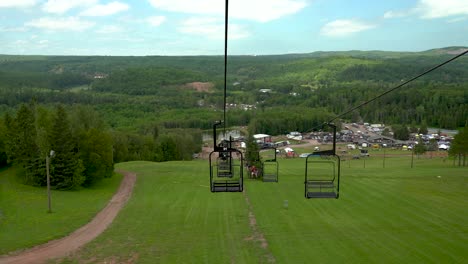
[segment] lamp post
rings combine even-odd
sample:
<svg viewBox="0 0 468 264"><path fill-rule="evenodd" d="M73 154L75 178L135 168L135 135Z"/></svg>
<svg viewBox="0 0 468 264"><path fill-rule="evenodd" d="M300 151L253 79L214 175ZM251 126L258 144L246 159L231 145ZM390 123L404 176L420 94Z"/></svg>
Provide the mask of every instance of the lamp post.
<svg viewBox="0 0 468 264"><path fill-rule="evenodd" d="M385 168L385 156L386 158L385 153L386 148L384 146L383 160L383 168Z"/></svg>
<svg viewBox="0 0 468 264"><path fill-rule="evenodd" d="M49 170L50 162L50 157L51 159L54 155L56 153L52 150L51 150L49 155L46 156L46 163L47 181L47 186L48 204L48 213L52 213L51 205L51 201L50 184L50 174Z"/></svg>
<svg viewBox="0 0 468 264"><path fill-rule="evenodd" d="M413 145L412 149L411 164L411 168L413 168L414 153L414 148L415 148Z"/></svg>

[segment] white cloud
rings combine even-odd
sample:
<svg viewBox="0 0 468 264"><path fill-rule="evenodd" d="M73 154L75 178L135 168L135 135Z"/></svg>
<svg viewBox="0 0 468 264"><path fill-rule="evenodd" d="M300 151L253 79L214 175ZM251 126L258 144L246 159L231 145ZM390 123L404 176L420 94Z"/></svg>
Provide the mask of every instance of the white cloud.
<svg viewBox="0 0 468 264"><path fill-rule="evenodd" d="M124 30L121 27L113 25L106 25L108 26L103 26L98 29L95 31L96 33L105 34L110 34L122 32Z"/></svg>
<svg viewBox="0 0 468 264"><path fill-rule="evenodd" d="M224 39L224 32L225 28L224 21L220 19L211 17L205 18L196 18L191 18L184 21L182 23L178 30L183 33L196 35L200 35L208 38L215 39ZM236 24L230 24L228 30L228 39L239 39L248 37L250 34L243 26Z"/></svg>
<svg viewBox="0 0 468 264"><path fill-rule="evenodd" d="M362 22L357 20L348 20L342 19L344 20L336 20L328 23L322 27L321 32L322 35L333 37L341 37L346 36L363 31L371 29L376 27L376 25Z"/></svg>
<svg viewBox="0 0 468 264"><path fill-rule="evenodd" d="M25 27L10 27L0 26L0 32L23 32L27 31L27 28Z"/></svg>
<svg viewBox="0 0 468 264"><path fill-rule="evenodd" d="M22 40L16 40L14 43L14 45L20 46L25 45L29 44L28 43L28 41Z"/></svg>
<svg viewBox="0 0 468 264"><path fill-rule="evenodd" d="M107 16L111 15L128 10L129 9L129 5L119 2L115 1L110 3L102 5L101 4L93 6L84 11L79 14L82 16Z"/></svg>
<svg viewBox="0 0 468 264"><path fill-rule="evenodd" d="M213 38L215 36L220 32L222 36L224 26L220 24L218 19L214 18L191 18L184 21L179 28L179 31L183 33L203 35Z"/></svg>
<svg viewBox="0 0 468 264"><path fill-rule="evenodd" d="M153 17L148 17L146 20L150 25L155 27L159 26L166 21L166 17L162 16L151 16Z"/></svg>
<svg viewBox="0 0 468 264"><path fill-rule="evenodd" d="M36 41L38 42L34 44L36 47L37 48L45 48L49 47L49 40L38 40L40 41Z"/></svg>
<svg viewBox="0 0 468 264"><path fill-rule="evenodd" d="M404 17L414 15L418 16L423 19L431 19L448 17L457 16L468 16L468 0L419 0L416 6L407 10L393 11L389 11L385 13L383 17L387 19L392 18ZM462 19L456 19L450 20L447 22L458 21Z"/></svg>
<svg viewBox="0 0 468 264"><path fill-rule="evenodd" d="M38 0L0 0L0 8L9 8L14 7L12 8L18 7L20 8L25 7L29 7L34 6L37 4Z"/></svg>
<svg viewBox="0 0 468 264"><path fill-rule="evenodd" d="M97 3L97 0L48 0L42 7L43 11L50 13L61 14L65 13L71 9L79 7L84 7L93 5Z"/></svg>
<svg viewBox="0 0 468 264"><path fill-rule="evenodd" d="M402 10L400 11L389 11L385 13L383 17L386 19L397 18L405 17L409 16L413 13L415 13L411 10Z"/></svg>
<svg viewBox="0 0 468 264"><path fill-rule="evenodd" d="M33 6L37 4L38 0L0 0L0 8L20 8L29 7Z"/></svg>
<svg viewBox="0 0 468 264"><path fill-rule="evenodd" d="M468 18L468 17L458 17L451 19L446 22L450 23L454 23L467 20Z"/></svg>
<svg viewBox="0 0 468 264"><path fill-rule="evenodd" d="M229 16L233 18L251 20L259 22L268 22L282 17L288 15L295 14L307 6L306 0L277 0L273 1L269 0L239 0L235 1L232 1L229 6ZM195 1L179 0L148 0L154 8L175 12L179 12L192 14L211 15L224 15L224 1L216 0L199 0Z"/></svg>
<svg viewBox="0 0 468 264"><path fill-rule="evenodd" d="M246 28L242 26L237 24L230 24L228 30L228 38L234 40L246 38L250 36L251 34Z"/></svg>
<svg viewBox="0 0 468 264"><path fill-rule="evenodd" d="M421 14L421 18L426 19L440 18L459 15L468 15L468 1L466 0L420 0L416 8Z"/></svg>
<svg viewBox="0 0 468 264"><path fill-rule="evenodd" d="M84 21L76 17L55 18L47 17L36 19L26 23L25 25L31 27L39 28L40 29L56 31L61 30L82 31L94 26L94 22Z"/></svg>

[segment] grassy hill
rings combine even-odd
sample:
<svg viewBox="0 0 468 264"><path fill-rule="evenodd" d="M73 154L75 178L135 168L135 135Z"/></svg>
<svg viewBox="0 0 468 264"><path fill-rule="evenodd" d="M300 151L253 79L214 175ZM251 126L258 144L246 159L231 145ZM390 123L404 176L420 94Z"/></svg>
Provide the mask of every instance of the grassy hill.
<svg viewBox="0 0 468 264"><path fill-rule="evenodd" d="M453 167L451 161L440 158L428 159L415 159L414 169L410 169L410 156L387 157L386 165L383 169L381 157L370 157L364 169L362 160L344 161L342 168L341 194L339 199L305 200L303 192L304 159L280 160L280 183L265 183L254 180L246 180L244 193L210 193L209 188L208 165L206 161L154 163L146 162L133 162L118 164L117 168L137 172L138 177L133 196L108 230L76 254L62 262L67 263L95 262L184 263L303 263L307 262L330 263L344 262L351 263L462 263L468 256L466 250L468 226L467 196L468 176L464 168ZM288 208L283 205L288 200Z"/></svg>
<svg viewBox="0 0 468 264"><path fill-rule="evenodd" d="M50 240L62 237L74 231L88 222L93 218L98 211L102 210L119 186L122 176L116 174L114 177L106 179L99 184L90 188L80 190L71 192L52 190L51 194L52 208L52 213L48 213L47 193L45 188L34 187L25 185L18 182L16 175L18 172L18 168L0 169L0 255L17 250L31 247L35 245L45 243Z"/></svg>
<svg viewBox="0 0 468 264"><path fill-rule="evenodd" d="M113 128L139 131L143 123L176 123L175 127L187 127L187 123L198 124L198 120L215 120L220 118L216 111L222 110L224 86L224 58L220 56L156 56L134 57L90 56L22 56L0 55L0 114L11 110L19 105L33 100L45 104L79 104L90 105L99 111ZM467 47L449 47L420 52L361 51L325 52L263 56L228 56L227 102L241 109L241 105L249 105L265 111L296 107L300 113L305 108L336 115L401 83L454 56ZM468 81L468 56L463 57L422 78L403 89L397 91L377 102L359 110L355 115L369 122L396 124L420 124L424 119L429 126L452 129L464 126L468 109L468 96L466 92ZM254 115L231 111L232 125L246 126ZM213 88L208 92L187 89L187 83L206 82ZM187 112L197 112L189 122L183 118ZM292 127L288 130L307 131L305 127ZM190 127L207 129L211 125L207 123L200 127ZM170 112L171 120L161 118ZM269 89L271 93L261 93L261 89Z"/></svg>

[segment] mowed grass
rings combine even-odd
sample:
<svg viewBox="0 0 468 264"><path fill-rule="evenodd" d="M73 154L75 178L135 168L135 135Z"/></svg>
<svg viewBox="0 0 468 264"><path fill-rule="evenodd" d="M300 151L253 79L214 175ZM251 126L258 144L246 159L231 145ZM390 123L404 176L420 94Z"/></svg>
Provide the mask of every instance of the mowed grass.
<svg viewBox="0 0 468 264"><path fill-rule="evenodd" d="M47 195L46 188L27 186L18 182L16 176L17 172L17 168L0 169L0 255L30 247L35 245L44 243L50 240L62 237L72 232L88 222L104 207L112 196L116 191L122 178L121 175L115 174L113 178L106 179L92 188L82 189L78 191L60 191L52 190L51 194L52 208L52 213L47 213L48 209Z"/></svg>
<svg viewBox="0 0 468 264"><path fill-rule="evenodd" d="M303 198L303 184L299 181L304 169L303 160L296 160L283 164L286 170L282 170L281 185L269 186L256 182L250 185L248 189L259 224L270 244L271 250L279 263L303 263L307 262L324 263L462 263L468 260L468 201L465 197L468 193L468 170L464 168L454 168L440 160L416 160L411 170L409 158L391 158L386 161L386 169L382 168L382 159L366 159L366 169L362 160L343 161L340 196L338 200L321 199L307 200ZM284 200L288 200L288 209L281 209Z"/></svg>
<svg viewBox="0 0 468 264"><path fill-rule="evenodd" d="M167 162L163 163L135 162L118 164L117 168L137 172L137 180L133 195L126 206L122 210L109 229L80 252L64 262L84 262L88 261L121 263L135 261L139 263L258 263L261 259L260 253L256 248L254 242L247 240L251 233L249 225L248 208L242 193L225 193L211 194L209 187L208 162Z"/></svg>
<svg viewBox="0 0 468 264"><path fill-rule="evenodd" d="M384 169L382 158L367 158L365 169L363 160L343 161L340 199L304 199L304 159L280 160L280 174L279 183L267 183L245 179L245 193L209 193L208 161L154 163L146 162L134 162L118 164L118 168L137 172L137 181L133 196L107 231L63 263L100 262L181 263L311 263L465 263L468 259L468 172L466 168L453 167L451 162L443 159L414 159L414 167L410 168L411 157L388 158ZM252 227L248 211L255 217L256 226ZM259 232L267 239L263 245L258 239Z"/></svg>

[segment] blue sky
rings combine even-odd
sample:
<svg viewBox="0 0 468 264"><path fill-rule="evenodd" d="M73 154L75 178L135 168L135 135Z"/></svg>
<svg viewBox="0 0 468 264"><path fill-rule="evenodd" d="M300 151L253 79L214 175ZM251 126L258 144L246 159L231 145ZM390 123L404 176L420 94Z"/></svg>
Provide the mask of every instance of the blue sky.
<svg viewBox="0 0 468 264"><path fill-rule="evenodd" d="M0 0L0 54L79 55L219 55L224 53L224 0L55 0ZM418 51L449 46L468 46L468 0L394 0L388 1L366 0L229 0L230 15L229 54L248 55L303 53L317 51L364 50Z"/></svg>

